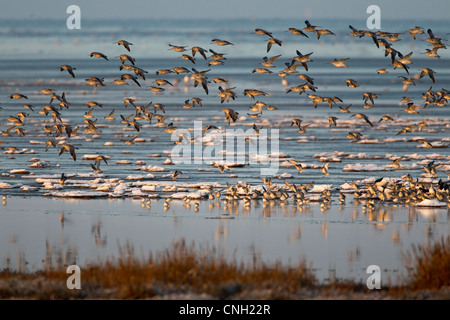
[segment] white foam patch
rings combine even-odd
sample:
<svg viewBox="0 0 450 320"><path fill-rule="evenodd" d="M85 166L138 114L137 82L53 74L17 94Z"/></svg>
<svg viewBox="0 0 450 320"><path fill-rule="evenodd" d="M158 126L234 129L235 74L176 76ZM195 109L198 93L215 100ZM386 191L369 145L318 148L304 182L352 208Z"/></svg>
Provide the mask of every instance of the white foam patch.
<svg viewBox="0 0 450 320"><path fill-rule="evenodd" d="M189 197L194 200L199 200L205 198L206 198L209 193L206 191L198 191L196 192L178 192L171 195L170 196L169 198L174 199L184 199L186 196Z"/></svg>
<svg viewBox="0 0 450 320"><path fill-rule="evenodd" d="M0 182L0 189L10 189L13 187L8 183Z"/></svg>
<svg viewBox="0 0 450 320"><path fill-rule="evenodd" d="M313 188L308 192L315 193L322 192L326 190L330 190L333 189L332 185L328 184L324 184L322 185L314 185Z"/></svg>
<svg viewBox="0 0 450 320"><path fill-rule="evenodd" d="M86 154L81 157L82 160L94 160L99 156L101 155L95 154ZM107 160L110 159L110 156L104 156Z"/></svg>
<svg viewBox="0 0 450 320"><path fill-rule="evenodd" d="M165 172L166 170L165 168L158 166L154 165L153 165L146 166L142 166L140 169L140 170L150 172Z"/></svg>
<svg viewBox="0 0 450 320"><path fill-rule="evenodd" d="M383 166L378 166L374 164L362 164L359 163L355 164L346 164L342 170L345 172L361 172L382 171L389 171L394 170L393 168L385 165Z"/></svg>
<svg viewBox="0 0 450 320"><path fill-rule="evenodd" d="M436 199L424 199L424 200L416 204L416 206L421 207L445 207L448 205L444 202L441 202Z"/></svg>
<svg viewBox="0 0 450 320"><path fill-rule="evenodd" d="M9 171L11 172L9 173L14 174L29 174L29 171L25 169L13 169Z"/></svg>
<svg viewBox="0 0 450 320"><path fill-rule="evenodd" d="M76 191L62 191L58 192L58 191L51 192L45 195L47 195L56 197L73 198L93 198L108 197L108 194L104 193L105 192L91 191L78 190Z"/></svg>

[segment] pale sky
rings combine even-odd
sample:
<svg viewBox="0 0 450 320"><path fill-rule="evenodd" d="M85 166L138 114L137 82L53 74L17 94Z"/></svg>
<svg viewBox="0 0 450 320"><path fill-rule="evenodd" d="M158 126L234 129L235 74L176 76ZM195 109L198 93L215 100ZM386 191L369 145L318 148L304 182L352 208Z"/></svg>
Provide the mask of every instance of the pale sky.
<svg viewBox="0 0 450 320"><path fill-rule="evenodd" d="M83 19L102 19L109 18L116 19L125 17L148 18L231 18L297 18L301 19L310 18L356 18L360 15L367 16L366 10L369 5L379 5L381 10L381 17L390 19L394 18L411 19L412 23L419 18L449 20L448 16L450 12L450 1L446 0L311 0L307 1L303 0L156 0L69 0L0 0L0 19L66 19L67 15L66 10L69 5L79 5Z"/></svg>

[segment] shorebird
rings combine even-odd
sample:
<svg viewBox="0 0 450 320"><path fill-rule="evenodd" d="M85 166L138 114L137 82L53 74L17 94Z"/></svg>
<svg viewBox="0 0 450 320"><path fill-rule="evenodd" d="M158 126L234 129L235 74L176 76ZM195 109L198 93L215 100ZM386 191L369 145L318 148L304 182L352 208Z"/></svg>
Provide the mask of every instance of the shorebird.
<svg viewBox="0 0 450 320"><path fill-rule="evenodd" d="M352 79L347 79L345 80L346 82L348 87L353 88L359 87L359 84L357 83L358 82Z"/></svg>
<svg viewBox="0 0 450 320"><path fill-rule="evenodd" d="M341 107L339 107L340 111L344 113L348 113L350 112L349 109L352 105L352 104L351 104L346 107L339 106Z"/></svg>
<svg viewBox="0 0 450 320"><path fill-rule="evenodd" d="M317 39L320 39L320 36L325 35L336 35L333 32L327 29L316 29L317 37Z"/></svg>
<svg viewBox="0 0 450 320"><path fill-rule="evenodd" d="M213 54L209 57L212 59L215 60L228 60L223 56L226 54L222 53L218 53L211 49L209 49L209 53L210 52Z"/></svg>
<svg viewBox="0 0 450 320"><path fill-rule="evenodd" d="M267 106L267 104L263 102L259 101L256 101L258 102L254 102L256 103L252 105L249 109L251 111L258 111L261 115L262 113L262 108Z"/></svg>
<svg viewBox="0 0 450 320"><path fill-rule="evenodd" d="M225 63L223 61L219 60L212 60L208 62L208 66L213 66L211 65L215 66L222 65Z"/></svg>
<svg viewBox="0 0 450 320"><path fill-rule="evenodd" d="M431 29L427 29L427 32L429 36L429 37L425 39L430 43L434 45L435 44L437 44L441 43L442 39L443 38L439 38L435 37L435 36Z"/></svg>
<svg viewBox="0 0 450 320"><path fill-rule="evenodd" d="M124 98L124 105L126 109L127 107L127 105L130 104L134 106L135 107L137 106L134 103L134 99L130 98Z"/></svg>
<svg viewBox="0 0 450 320"><path fill-rule="evenodd" d="M125 46L123 47L128 51L130 51L130 45L134 45L133 44L125 40L120 40L114 43L117 43L119 45Z"/></svg>
<svg viewBox="0 0 450 320"><path fill-rule="evenodd" d="M276 66L273 63L275 60L281 56L281 54L267 58L266 56L264 57L263 58L263 62L261 62L262 65L267 68L272 68Z"/></svg>
<svg viewBox="0 0 450 320"><path fill-rule="evenodd" d="M296 73L298 73L297 68L301 64L295 64L293 60L291 63L285 63L286 67L283 71L277 74L282 77L284 79L285 76L289 74ZM306 71L308 68L305 62L303 65Z"/></svg>
<svg viewBox="0 0 450 320"><path fill-rule="evenodd" d="M434 83L435 83L435 79L434 75L436 72L429 68L423 68L422 67L421 72L419 77L422 78L427 74L428 74L428 75L432 81Z"/></svg>
<svg viewBox="0 0 450 320"><path fill-rule="evenodd" d="M354 37L358 37L360 38L364 36L364 32L362 30L358 30L351 25L349 25L349 28L353 31L349 33L350 35Z"/></svg>
<svg viewBox="0 0 450 320"><path fill-rule="evenodd" d="M378 69L377 72L378 74L382 74L389 73L385 68L380 68L382 69Z"/></svg>
<svg viewBox="0 0 450 320"><path fill-rule="evenodd" d="M308 62L312 62L314 61L310 59L310 56L314 53L312 52L304 55L298 50L296 50L296 52L297 56L294 56L292 59L291 65L293 65L294 61L296 61L300 63L304 68L307 72L308 71L308 67L306 63Z"/></svg>
<svg viewBox="0 0 450 320"><path fill-rule="evenodd" d="M277 44L278 46L282 46L282 41L278 39L272 37L267 40L268 41L267 46L267 52L269 52L272 47L272 45Z"/></svg>
<svg viewBox="0 0 450 320"><path fill-rule="evenodd" d="M425 147L426 148L433 148L433 145L427 141L423 139L418 139L415 141L422 143Z"/></svg>
<svg viewBox="0 0 450 320"><path fill-rule="evenodd" d="M397 60L394 60L392 64L394 69L394 70L398 68L402 69L406 69L405 70L409 75L409 71L407 65L406 65L401 62Z"/></svg>
<svg viewBox="0 0 450 320"><path fill-rule="evenodd" d="M350 117L354 117L355 116L359 118L364 120L365 121L371 126L373 127L373 125L369 119L365 114L361 113L356 113L354 114Z"/></svg>
<svg viewBox="0 0 450 320"><path fill-rule="evenodd" d="M197 46L195 46L191 48L192 57L195 57L196 53L199 53L206 61L207 59L206 54L207 50L203 49L204 48Z"/></svg>
<svg viewBox="0 0 450 320"><path fill-rule="evenodd" d="M404 33L391 33L386 35L386 39L393 42L396 42L402 40L398 36Z"/></svg>
<svg viewBox="0 0 450 320"><path fill-rule="evenodd" d="M60 150L59 155L60 155L65 152L69 152L74 161L76 161L76 156L75 149L79 149L70 144L65 143L60 146L62 146Z"/></svg>
<svg viewBox="0 0 450 320"><path fill-rule="evenodd" d="M167 80L163 79L155 79L154 82L159 86L165 85L169 85L173 87L173 84Z"/></svg>
<svg viewBox="0 0 450 320"><path fill-rule="evenodd" d="M89 101L85 103L89 108L96 107L103 107L103 104L101 104L95 101Z"/></svg>
<svg viewBox="0 0 450 320"><path fill-rule="evenodd" d="M187 51L187 46L179 46L170 44L168 45L172 48L167 49L170 50L174 50L176 52L182 52Z"/></svg>
<svg viewBox="0 0 450 320"><path fill-rule="evenodd" d="M120 140L123 142L128 145L132 145L136 142L134 142L137 137L138 136L134 136L134 137L128 140Z"/></svg>
<svg viewBox="0 0 450 320"><path fill-rule="evenodd" d="M441 57L437 52L439 48L436 47L432 49L424 49L427 51L422 54L425 54L430 57L435 58L441 59L439 58Z"/></svg>
<svg viewBox="0 0 450 320"><path fill-rule="evenodd" d="M348 132L347 137L348 138L352 140L361 140L362 134L358 132Z"/></svg>
<svg viewBox="0 0 450 320"><path fill-rule="evenodd" d="M172 174L172 180L174 181L179 175L184 174L184 173L178 170L175 170Z"/></svg>
<svg viewBox="0 0 450 320"><path fill-rule="evenodd" d="M192 72L188 69L184 67L173 67L173 71L177 74L184 73L190 73Z"/></svg>
<svg viewBox="0 0 450 320"><path fill-rule="evenodd" d="M216 166L221 173L224 173L225 169L226 170L229 172L231 172L231 170L227 164L216 164Z"/></svg>
<svg viewBox="0 0 450 320"><path fill-rule="evenodd" d="M236 122L237 119L238 121L239 113L229 108L224 108L226 109L222 109L222 110L225 114L226 119L228 123L229 126L231 122L231 121Z"/></svg>
<svg viewBox="0 0 450 320"><path fill-rule="evenodd" d="M225 84L229 83L228 79L226 79L222 77L215 77L214 79L213 77L213 82L216 83L225 83Z"/></svg>
<svg viewBox="0 0 450 320"><path fill-rule="evenodd" d="M272 37L272 32L270 32L260 28L256 28L254 32L256 34L262 35L266 35L270 37Z"/></svg>
<svg viewBox="0 0 450 320"><path fill-rule="evenodd" d="M211 42L221 46L232 45L234 44L230 42L229 41L215 38L215 39L210 40L213 41Z"/></svg>
<svg viewBox="0 0 450 320"><path fill-rule="evenodd" d="M378 39L376 33L371 31L365 30L363 30L363 34L368 37L371 37L373 41L377 47L378 49L379 47Z"/></svg>
<svg viewBox="0 0 450 320"><path fill-rule="evenodd" d="M423 170L427 172L427 173L433 177L436 177L437 175L436 170L444 166L444 164L439 164L435 165L434 163L434 159L433 161L430 161L427 165L423 166Z"/></svg>
<svg viewBox="0 0 450 320"><path fill-rule="evenodd" d="M174 123L169 123L165 129L163 131L165 132L172 133L176 131L177 131L178 127L176 127L172 124Z"/></svg>
<svg viewBox="0 0 450 320"><path fill-rule="evenodd" d="M65 69L74 79L75 77L73 70L75 70L77 69L68 65L63 65L61 66L60 67L60 71L64 71Z"/></svg>
<svg viewBox="0 0 450 320"><path fill-rule="evenodd" d="M406 110L406 112L411 114L412 113L416 114L420 113L416 110L419 106L414 104L413 102L408 102L407 105L407 107L403 109L405 112Z"/></svg>
<svg viewBox="0 0 450 320"><path fill-rule="evenodd" d="M408 78L404 76L398 76L398 78L403 78L402 83L406 85L416 85L415 83L415 79L411 77Z"/></svg>
<svg viewBox="0 0 450 320"><path fill-rule="evenodd" d="M113 115L115 111L115 109L113 109L109 114L108 116L105 116L105 119L109 121L115 120L117 118L113 116Z"/></svg>
<svg viewBox="0 0 450 320"><path fill-rule="evenodd" d="M149 89L156 93L160 93L164 91L165 91L165 89L160 87L152 86L150 86Z"/></svg>
<svg viewBox="0 0 450 320"><path fill-rule="evenodd" d="M105 86L103 82L104 80L104 78L91 77L86 79L85 78L85 82L89 85L94 86L94 87Z"/></svg>
<svg viewBox="0 0 450 320"><path fill-rule="evenodd" d="M257 96L261 95L264 96L268 96L269 94L260 90L254 89L244 89L244 95L246 95L253 99Z"/></svg>
<svg viewBox="0 0 450 320"><path fill-rule="evenodd" d="M292 27L288 29L288 31L295 35L301 35L305 37L309 38L309 36L299 29Z"/></svg>
<svg viewBox="0 0 450 320"><path fill-rule="evenodd" d="M385 121L392 121L394 120L391 116L387 115L383 115L378 122L380 122L384 120Z"/></svg>
<svg viewBox="0 0 450 320"><path fill-rule="evenodd" d="M366 104L369 100L373 103L371 104L374 104L374 99L378 98L379 96L380 95L370 92L364 92L363 95L363 99Z"/></svg>
<svg viewBox="0 0 450 320"><path fill-rule="evenodd" d="M62 185L66 184L65 183L68 178L64 173L62 173L60 179L60 184Z"/></svg>
<svg viewBox="0 0 450 320"><path fill-rule="evenodd" d="M427 121L423 120L421 122L417 124L419 128L418 131L422 131L422 128L426 126L427 127L429 126Z"/></svg>
<svg viewBox="0 0 450 320"><path fill-rule="evenodd" d="M55 140L48 140L47 139L46 144L45 152L47 152L50 147L52 147L56 148L57 144Z"/></svg>
<svg viewBox="0 0 450 320"><path fill-rule="evenodd" d="M126 73L127 74L122 74L121 76L121 80L131 80L136 83L140 88L141 86L139 82L138 82L136 77L134 75Z"/></svg>
<svg viewBox="0 0 450 320"><path fill-rule="evenodd" d="M237 96L236 96L235 92L231 91L236 88L234 87L225 89L220 86L218 88L220 92L216 95L220 97L221 97L221 103L225 102L223 101L229 102L229 100L230 98L234 100L235 100Z"/></svg>
<svg viewBox="0 0 450 320"><path fill-rule="evenodd" d="M299 74L298 77L303 80L308 82L312 85L314 85L314 78L311 77L305 74Z"/></svg>
<svg viewBox="0 0 450 320"><path fill-rule="evenodd" d="M413 52L408 53L410 54L404 55L403 55L399 52L397 52L399 57L399 59L397 59L397 61L405 65L412 64L413 62L409 60L413 53Z"/></svg>
<svg viewBox="0 0 450 320"><path fill-rule="evenodd" d="M10 99L28 99L28 97L22 94L18 93L15 93L10 95Z"/></svg>
<svg viewBox="0 0 450 320"><path fill-rule="evenodd" d="M345 58L343 59L333 59L335 60L329 63L333 64L336 67L345 68L349 68L349 66L345 64L346 61L350 59L351 58Z"/></svg>
<svg viewBox="0 0 450 320"><path fill-rule="evenodd" d="M146 80L145 76L146 75L144 74L149 72L145 70L138 67L134 67L133 72L134 70L135 74L142 78L144 80Z"/></svg>
<svg viewBox="0 0 450 320"><path fill-rule="evenodd" d="M102 53L98 52L91 52L90 55L90 57L93 57L102 58L108 61L108 60L107 56Z"/></svg>
<svg viewBox="0 0 450 320"><path fill-rule="evenodd" d="M192 100L191 98L193 106L197 105L196 104L201 107L202 105L202 99L197 97L193 97Z"/></svg>
<svg viewBox="0 0 450 320"><path fill-rule="evenodd" d="M290 126L293 126L294 125L298 127L299 129L301 126L302 120L297 118L295 118L291 120Z"/></svg>
<svg viewBox="0 0 450 320"><path fill-rule="evenodd" d="M90 165L94 173L100 173L104 172L100 169L100 163L96 164L92 164L92 162Z"/></svg>
<svg viewBox="0 0 450 320"><path fill-rule="evenodd" d="M158 109L161 110L164 114L165 112L164 105L160 103L156 103L155 105L154 103L154 109L155 113Z"/></svg>
<svg viewBox="0 0 450 320"><path fill-rule="evenodd" d="M265 68L254 68L252 71L252 73L273 73L273 72Z"/></svg>
<svg viewBox="0 0 450 320"><path fill-rule="evenodd" d="M306 90L311 90L312 92L316 92L317 88L317 87L314 86L307 82L306 83L296 86L292 87L287 90L287 93L291 91L296 92L297 92L300 94L304 92L306 92Z"/></svg>
<svg viewBox="0 0 450 320"><path fill-rule="evenodd" d="M329 165L330 163L328 162L326 163L321 167L319 167L319 169L324 175L328 176L329 174Z"/></svg>
<svg viewBox="0 0 450 320"><path fill-rule="evenodd" d="M84 117L90 119L94 118L94 116L92 116L92 111L93 113L94 109L91 109L83 115Z"/></svg>
<svg viewBox="0 0 450 320"><path fill-rule="evenodd" d="M185 60L192 62L194 64L195 64L195 60L197 59L187 54L184 54L180 57L183 58Z"/></svg>
<svg viewBox="0 0 450 320"><path fill-rule="evenodd" d="M415 28L410 29L409 32L411 36L415 41L416 39L416 34L424 34L425 32L425 31L422 27L416 26L415 27Z"/></svg>
<svg viewBox="0 0 450 320"><path fill-rule="evenodd" d="M41 92L45 95L54 95L55 93L53 89L45 88L40 90L42 91Z"/></svg>
<svg viewBox="0 0 450 320"><path fill-rule="evenodd" d="M414 125L409 125L407 126L403 126L402 129L395 135L399 135L401 134L410 132L414 132L414 128L413 130Z"/></svg>
<svg viewBox="0 0 450 320"><path fill-rule="evenodd" d="M306 27L302 29L308 32L316 32L316 28L320 28L320 26L311 25L309 21L307 20L305 20Z"/></svg>
<svg viewBox="0 0 450 320"><path fill-rule="evenodd" d="M126 81L126 79L114 79L113 82L114 84L119 85L129 85Z"/></svg>
<svg viewBox="0 0 450 320"><path fill-rule="evenodd" d="M311 126L309 125L311 124L306 124L308 125L300 126L299 125L299 129L296 131L299 133L303 133L301 134L306 133L309 131L307 131L307 127Z"/></svg>
<svg viewBox="0 0 450 320"><path fill-rule="evenodd" d="M156 75L162 74L166 74L175 73L175 72L169 69L160 69L156 71Z"/></svg>
<svg viewBox="0 0 450 320"><path fill-rule="evenodd" d="M329 118L328 116L329 124L330 127L334 125L336 127L337 125L336 120L339 118L332 116L330 116Z"/></svg>
<svg viewBox="0 0 450 320"><path fill-rule="evenodd" d="M302 173L303 169L303 168L302 164L297 162L297 161L293 159L292 159L287 160L292 164L293 164L296 169L297 169L299 173Z"/></svg>
<svg viewBox="0 0 450 320"><path fill-rule="evenodd" d="M134 67L135 65L135 58L132 57L126 54L122 54L118 56L121 61L121 64L123 64L127 61L129 61Z"/></svg>

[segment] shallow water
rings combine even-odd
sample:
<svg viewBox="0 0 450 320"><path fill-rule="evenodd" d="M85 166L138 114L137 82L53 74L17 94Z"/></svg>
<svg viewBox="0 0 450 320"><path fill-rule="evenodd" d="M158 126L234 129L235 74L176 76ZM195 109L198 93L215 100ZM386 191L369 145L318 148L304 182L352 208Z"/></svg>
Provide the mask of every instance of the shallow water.
<svg viewBox="0 0 450 320"><path fill-rule="evenodd" d="M56 263L59 259L64 264L83 264L118 256L120 246L132 245L136 256L147 257L150 252L161 252L170 247L174 241L184 239L198 248L207 247L222 250L228 258L250 263L256 258L268 263L279 261L295 264L303 260L310 264L319 280L326 281L341 278L363 281L369 276L365 271L369 265L378 265L382 270L382 283L395 283L408 274L402 255L411 251L411 245L432 243L448 233L449 211L445 208L421 208L392 205L381 206L372 213L363 211L361 202L349 200L345 205L334 205L326 210L313 203L300 207L291 204L270 206L256 201L247 209L242 203L224 205L222 201L200 201L197 211L192 203L189 208L181 201L173 200L166 211L162 200L153 200L148 208L138 199L71 200L28 197L11 197L2 208L0 219L3 266L31 271Z"/></svg>
<svg viewBox="0 0 450 320"><path fill-rule="evenodd" d="M338 205L335 197L347 182L355 181L362 185L380 178L400 179L405 174L430 181L447 180L450 168L450 157L447 146L450 140L450 114L447 106L419 108L419 114L406 113L400 99L410 95L414 102L423 106L422 94L431 87L436 91L450 86L450 57L446 49L439 50L440 59L430 58L422 54L429 46L423 34L415 41L406 33L393 47L405 54L412 52L410 72L417 82L404 91L400 76L408 76L404 70L392 69L389 58L367 38L356 39L348 35L348 22L336 20L317 21L335 32L336 36L301 38L285 32L288 27L303 25L297 21L264 21L252 20L221 21L212 28L209 21L194 23L181 20L170 23L115 21L87 22L79 33L70 32L57 21L16 23L12 21L0 21L0 35L9 43L2 51L0 81L0 131L5 132L11 125L7 118L21 111L30 113L23 126L27 135L0 135L3 149L0 155L0 193L7 195L7 203L0 208L0 226L2 267L22 267L24 262L15 260L23 255L29 268L42 268L47 241L53 249L70 253L70 259L79 262L117 254L117 242L129 241L141 251L165 249L175 239L180 238L220 246L244 259L251 259L255 253L268 260L296 261L301 258L311 261L321 279L329 278L334 271L337 277L365 279L367 266L377 264L393 278L403 271L401 252L414 243L425 243L448 233L448 208L429 209L383 204L372 214L364 213L360 204L348 201L343 208ZM241 150L224 148L231 156L235 151L242 159L231 157L231 163L251 163L222 174L208 158L200 163L167 164L175 143L171 135L153 122L138 120L143 126L139 132L121 123L120 115L135 114L134 108L123 104L124 97L133 97L139 105L162 103L165 107L166 122L187 130L194 137L195 121L202 121L202 126L212 124L222 129L241 129L251 135L253 124L268 130L267 154L259 154L277 166L273 182L282 185L286 181L297 184L313 183L321 188L325 186L333 192L333 205L322 213L320 205L313 203L301 210L291 204L268 206L254 203L247 212L241 201L237 210L225 208L223 202L200 201L198 213L175 200L168 211L164 212L163 199L153 201L150 210L141 206L140 197L150 195L166 196L183 192L194 192L211 187L220 189L243 180L255 188L262 188L261 170L267 163L255 164L249 143ZM287 89L305 82L291 73L284 84L277 74L294 55L297 49L304 53L313 52L307 73L300 65L297 71L313 76L318 95L341 98L344 102L331 105L320 103L316 109L305 93L286 93ZM51 87L59 96L64 91L71 108L61 110L62 120L73 127L80 126L79 135L71 138L46 135L42 126L55 124L52 118L38 113L51 99L39 91ZM181 75L172 74L161 77L175 84L159 95L147 90L154 82L156 70L174 66L193 67L200 71L209 69L209 95ZM189 46L197 45L227 54L223 66L209 66L198 54L195 65L180 58L180 53L168 50L168 43ZM127 86L117 86L111 82L122 74L117 56L126 53L136 58L136 65L148 71L146 80L138 79L141 87L132 82ZM218 76L227 78L237 94L236 100L220 104L218 85L210 80ZM85 132L84 114L90 109L84 103L92 100L103 104L102 108L94 107L93 120L97 119L98 135ZM275 46L267 53L265 37L251 33L254 29L263 27L274 32L284 42L281 47ZM51 138L60 143L65 141L76 146L77 161L73 161L68 153L59 154L59 146L45 151L45 141ZM281 54L270 74L251 73L265 57ZM246 114L257 100L279 108L270 112L264 108L260 118L252 119ZM431 28L438 37L448 32L446 22L420 21L416 24ZM92 172L92 154L108 156L108 164L101 163L102 173ZM415 26L406 21L385 23L387 31L404 31ZM420 123L423 119L429 124L420 131L397 135L403 126ZM368 91L380 94L373 107L365 110L362 93ZM227 107L239 112L239 120L228 127L222 109ZM106 86L94 89L83 81L90 76L104 77ZM9 95L16 92L27 95L35 111L23 108L24 100L10 100ZM426 176L423 167L431 161L442 164L435 177ZM426 77L417 79L422 67L428 67L436 71L436 84ZM242 93L246 88L256 88L271 94L251 99ZM202 97L203 106L184 110L184 101L193 97ZM336 68L328 64L332 59L350 57L348 69ZM302 134L289 124L294 117L309 125L307 132ZM63 64L76 65L75 80L58 68ZM363 133L363 141L351 143L346 136L351 130ZM220 47L209 42L216 37L230 40L235 46ZM113 43L122 38L133 42L131 53ZM95 200L41 198L42 195L64 197L87 196L99 198ZM110 61L88 57L91 51L105 52ZM357 112L367 114L374 127L351 115ZM349 78L357 80L361 87L349 89L344 81ZM287 159L294 159L303 164L303 172L299 173ZM402 155L400 170L394 170L389 164ZM171 174L176 168L184 173L173 183ZM142 139L131 146L122 142L135 136ZM337 127L329 127L328 116L337 116ZM318 168L330 161L328 177ZM432 143L436 148L424 148L419 137ZM378 120L386 113L395 120L390 123ZM111 121L104 119L114 108L116 119ZM62 173L69 177L64 186L58 183ZM338 107L350 105L350 113L341 113ZM378 68L388 68L389 74L376 74ZM57 219L61 213L66 218L63 227ZM226 160L221 152L216 160ZM18 151L9 152L12 145Z"/></svg>

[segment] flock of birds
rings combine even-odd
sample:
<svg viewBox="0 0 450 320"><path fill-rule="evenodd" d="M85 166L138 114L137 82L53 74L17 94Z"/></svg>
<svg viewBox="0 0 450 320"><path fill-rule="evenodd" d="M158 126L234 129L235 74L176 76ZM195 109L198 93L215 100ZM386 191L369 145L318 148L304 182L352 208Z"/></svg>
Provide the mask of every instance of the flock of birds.
<svg viewBox="0 0 450 320"><path fill-rule="evenodd" d="M60 156L67 152L73 160L77 160L77 147L70 143L70 138L78 135L81 129L88 134L101 134L93 112L104 105L95 101L85 102L89 110L83 114L83 124L75 125L62 121L64 111L72 107L64 91L60 95L52 89L45 88L40 91L51 98L49 104L40 107L27 103L23 105L24 110L8 117L9 127L1 132L1 136L11 136L15 133L20 137L26 136L27 117L33 112L52 118L52 124L43 126L44 134L49 137L45 142L45 153L53 147ZM191 68L176 66L170 69L157 69L152 85L147 88L156 94L164 93L167 87L174 87L182 81L192 81L194 87L201 87L205 95L210 95L212 85L217 86L216 96L220 98L220 104L227 104L237 99L241 94L236 91L236 87L229 87L229 80L223 77L210 78L208 74L212 69L227 62L226 53L200 47L169 44L168 50L181 54L181 58L191 63ZM450 91L446 89L432 90L439 74L430 68L421 68L415 77L411 74L412 52L402 53L394 48L395 44L405 32L395 33L357 29L350 25L350 35L358 39L369 37L375 46L384 52L384 57L389 57L392 68L404 70L405 75L398 77L406 88L422 78L427 77L431 87L422 95L423 105L413 101L412 97L402 97L400 102L405 105L404 112L417 114L419 108L447 107ZM367 204L368 208L374 207L375 201L414 202L435 198L440 201L450 203L450 182L441 180L437 183L423 182L408 175L398 179L380 179L364 186L353 185L355 197L370 199ZM303 54L297 49L295 55L291 56L278 73L283 85L288 87L286 93L306 94L315 109L323 103L330 108L344 102L342 98L321 95L314 79L307 74L314 52ZM270 177L261 177L265 184L262 191L252 189L250 185L241 182L235 185L230 184L223 191L226 202L242 199L247 206L252 199L283 202L291 200L301 205L308 202L307 192L314 183L304 185L286 182L281 186L272 182ZM164 132L171 134L177 130L166 111L164 104L151 102L142 106L132 97L123 97L124 108L132 107L134 112L129 115L119 115L122 125L140 132L144 129L143 122L162 128ZM119 69L123 72L119 78L113 80L114 85L123 86L133 84L141 88L149 76L149 72L137 66L136 59L130 55L134 44L123 39L115 42L127 51L118 57L121 62ZM276 38L272 32L258 28L253 33L266 37L267 45L265 55L260 62L261 66L253 69L252 73L271 74L282 55L267 56L274 46L283 46L283 41ZM445 40L435 36L432 31L417 26L408 31L414 41L421 35L428 35L425 39L430 45L423 54L439 60L439 50L446 50ZM287 32L302 37L314 37L337 36L331 31L306 21L304 28L289 28ZM257 100L249 109L248 118L259 119L264 110L277 110L275 106ZM222 108L226 125L232 125L241 119L240 113L230 107ZM380 94L368 91L361 94L365 109L373 108ZM261 90L248 88L241 92L253 101L271 95ZM397 135L421 130L429 124L424 121L403 126ZM99 154L90 165L95 173L101 173L101 163L108 165L108 156ZM299 118L292 118L289 125L300 133L305 133L309 125ZM104 78L92 76L84 79L86 84L95 88L108 85ZM185 100L183 108L188 109L204 106L200 95ZM362 120L362 125L377 125L366 113L356 112L350 115ZM341 58L328 62L336 68L349 68L350 58ZM65 64L58 69L77 79L77 67ZM432 177L436 177L436 170L443 165L431 162L423 167ZM345 134L351 143L362 139L363 133L359 131L352 131ZM233 46L231 41L215 38L210 43L218 47ZM324 206L331 202L331 194L329 190L322 192L321 201ZM26 95L16 92L9 95L10 100L29 100ZM110 61L107 55L95 51L90 53L90 57ZM287 79L292 77L305 81L298 85L289 87ZM356 88L360 86L356 79L345 79L348 88ZM328 119L329 127L338 127L338 117L331 115ZM305 168L298 160L290 159L290 163L300 172ZM2 145L0 140L0 149L13 153L18 150L13 146ZM219 126L209 125L203 128L203 136L211 130L220 130ZM220 192L211 190L207 196L211 200L221 196ZM209 69L198 71L199 59L203 59ZM319 168L324 175L329 175L329 162ZM345 106L341 105L338 112L348 114L352 105ZM220 172L230 171L226 164L216 163ZM172 171L172 181L184 173L179 169ZM105 119L109 121L116 121L114 108ZM395 120L387 113L381 117L378 122ZM181 134L177 143L192 143L195 138L189 141ZM128 145L134 145L136 137L120 141ZM169 74L184 76L182 80L165 78ZM390 73L385 67L377 70L378 74ZM63 172L60 181L63 186L68 179ZM339 203L345 202L345 194L339 193ZM259 129L254 123L252 128L257 136ZM432 144L422 139L426 147L433 148ZM66 136L65 140L58 142L54 138ZM397 166L402 156L392 163ZM187 195L185 202L193 200ZM164 206L169 206L169 198ZM304 68L303 73L297 68Z"/></svg>

